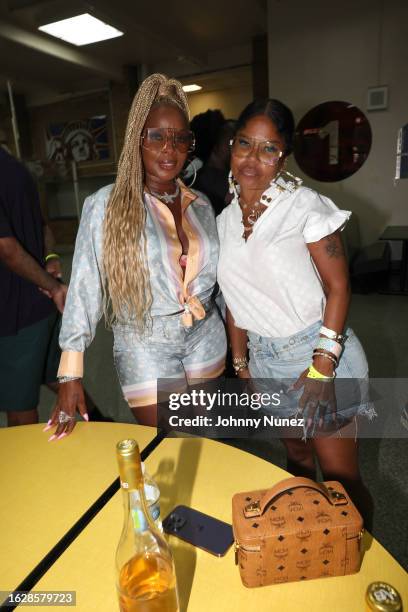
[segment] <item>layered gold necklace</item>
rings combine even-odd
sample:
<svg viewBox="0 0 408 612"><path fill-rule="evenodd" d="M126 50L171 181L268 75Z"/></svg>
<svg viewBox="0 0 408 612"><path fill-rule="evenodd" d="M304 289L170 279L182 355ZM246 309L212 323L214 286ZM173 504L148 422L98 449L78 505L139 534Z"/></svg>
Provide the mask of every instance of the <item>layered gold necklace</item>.
<svg viewBox="0 0 408 612"><path fill-rule="evenodd" d="M245 225L244 220L242 220L244 231L242 236L245 240L248 236L244 235L248 232L252 232L253 226L263 213L266 209L265 205L264 205L257 201L251 206L244 202L241 196L239 199L240 206L243 213L246 213L246 218L249 225Z"/></svg>

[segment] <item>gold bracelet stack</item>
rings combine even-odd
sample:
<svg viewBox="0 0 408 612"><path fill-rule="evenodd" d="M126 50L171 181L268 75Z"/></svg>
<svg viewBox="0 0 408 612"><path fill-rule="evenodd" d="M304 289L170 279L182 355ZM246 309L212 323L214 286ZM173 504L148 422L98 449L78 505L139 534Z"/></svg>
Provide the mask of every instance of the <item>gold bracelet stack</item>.
<svg viewBox="0 0 408 612"><path fill-rule="evenodd" d="M246 356L240 357L233 357L232 362L232 364L236 374L245 369L248 367L248 360Z"/></svg>

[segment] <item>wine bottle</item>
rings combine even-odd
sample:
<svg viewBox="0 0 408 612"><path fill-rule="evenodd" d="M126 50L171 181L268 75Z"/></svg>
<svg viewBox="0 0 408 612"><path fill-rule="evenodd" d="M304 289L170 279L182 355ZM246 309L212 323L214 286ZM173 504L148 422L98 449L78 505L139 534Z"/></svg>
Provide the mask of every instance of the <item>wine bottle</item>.
<svg viewBox="0 0 408 612"><path fill-rule="evenodd" d="M176 578L173 558L168 544L152 518L146 500L139 448L135 440L127 439L117 443L117 456L124 503L124 524L116 554L117 588L121 612L175 612L179 610Z"/></svg>

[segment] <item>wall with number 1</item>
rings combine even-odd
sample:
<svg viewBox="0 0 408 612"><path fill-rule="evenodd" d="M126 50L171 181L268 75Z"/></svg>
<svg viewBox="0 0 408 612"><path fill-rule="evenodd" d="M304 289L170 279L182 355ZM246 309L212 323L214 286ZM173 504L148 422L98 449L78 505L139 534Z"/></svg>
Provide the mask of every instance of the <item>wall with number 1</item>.
<svg viewBox="0 0 408 612"><path fill-rule="evenodd" d="M332 198L340 208L353 210L354 220L348 237L355 248L375 242L387 225L408 225L408 178L395 183L396 150L398 131L408 120L408 3L404 0L343 0L335 3L324 0L311 0L307 2L280 2L268 0L269 78L269 96L280 99L291 107L297 123L313 106L328 101L344 101L356 105L366 114L372 129L372 146L367 161L353 176L338 182L318 182L304 175L292 157L288 168L303 178L307 185ZM379 111L367 111L367 88L383 85L389 86L388 109Z"/></svg>

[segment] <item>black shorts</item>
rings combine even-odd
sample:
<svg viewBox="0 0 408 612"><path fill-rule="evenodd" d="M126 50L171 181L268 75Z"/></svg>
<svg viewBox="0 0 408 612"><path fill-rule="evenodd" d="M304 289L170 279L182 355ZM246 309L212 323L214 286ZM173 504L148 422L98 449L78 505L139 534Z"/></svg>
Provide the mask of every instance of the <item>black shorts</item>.
<svg viewBox="0 0 408 612"><path fill-rule="evenodd" d="M48 317L32 325L22 329L16 335L0 337L0 411L25 411L37 408L39 400L40 386L45 383L56 382L59 363L61 353L58 342L61 320L59 313L54 313Z"/></svg>

